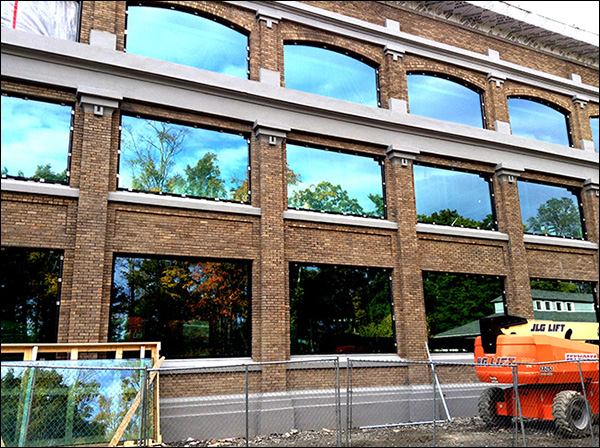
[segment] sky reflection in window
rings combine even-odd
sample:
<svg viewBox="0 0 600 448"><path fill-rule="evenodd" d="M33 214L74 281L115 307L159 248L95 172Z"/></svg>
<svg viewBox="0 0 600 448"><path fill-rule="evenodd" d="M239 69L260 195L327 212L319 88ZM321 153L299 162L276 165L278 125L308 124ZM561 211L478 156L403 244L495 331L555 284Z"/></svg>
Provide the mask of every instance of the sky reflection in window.
<svg viewBox="0 0 600 448"><path fill-rule="evenodd" d="M557 236L582 239L583 235L582 223L578 198L576 194L566 188L529 182L519 181L518 186L523 226L526 233Z"/></svg>
<svg viewBox="0 0 600 448"><path fill-rule="evenodd" d="M472 126L481 128L483 126L481 98L479 93L461 84L441 77L419 74L408 74L407 81L410 113L416 115Z"/></svg>
<svg viewBox="0 0 600 448"><path fill-rule="evenodd" d="M58 104L7 96L1 96L1 159L3 175L28 178L42 179L46 181L67 182L68 159L70 142L72 107Z"/></svg>
<svg viewBox="0 0 600 448"><path fill-rule="evenodd" d="M557 110L551 107L536 101L522 98L508 98L508 102L511 130L513 135L534 139L566 146L570 146L569 133L566 116Z"/></svg>
<svg viewBox="0 0 600 448"><path fill-rule="evenodd" d="M363 216L385 217L383 197L383 181L381 165L374 158L287 144L287 159L288 167L292 174L288 174L288 207Z"/></svg>
<svg viewBox="0 0 600 448"><path fill-rule="evenodd" d="M418 222L472 228L495 229L489 181L477 174L419 165L414 165L414 179Z"/></svg>
<svg viewBox="0 0 600 448"><path fill-rule="evenodd" d="M590 123L592 131L593 140L596 153L597 152L599 152L599 117L591 117L590 119Z"/></svg>
<svg viewBox="0 0 600 448"><path fill-rule="evenodd" d="M304 45L293 45L289 44L284 46L285 84L287 88L371 106L378 106L377 81L376 69L352 57L327 49Z"/></svg>
<svg viewBox="0 0 600 448"><path fill-rule="evenodd" d="M225 199L246 202L248 193L247 173L248 161L248 144L245 136L128 116L122 116L121 150L119 172L119 188L209 198Z"/></svg>
<svg viewBox="0 0 600 448"><path fill-rule="evenodd" d="M186 12L156 7L130 6L128 10L126 47L128 53L144 56L247 79L248 62L248 54L247 50L248 42L247 36L231 28L212 20Z"/></svg>

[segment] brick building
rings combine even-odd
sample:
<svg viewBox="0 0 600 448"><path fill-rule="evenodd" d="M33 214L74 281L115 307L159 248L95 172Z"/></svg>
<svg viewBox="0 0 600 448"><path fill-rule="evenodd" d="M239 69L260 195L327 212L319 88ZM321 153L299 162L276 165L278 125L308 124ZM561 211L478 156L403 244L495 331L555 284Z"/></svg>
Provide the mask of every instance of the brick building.
<svg viewBox="0 0 600 448"><path fill-rule="evenodd" d="M291 305L292 283L300 283L300 274L341 267L381 273L389 278L390 316L388 336L394 348L372 350L412 359L424 359L428 330L424 278L431 273L498 278L508 313L533 318L532 280L557 281L586 285L597 306L599 216L597 131L598 121L598 43L576 28L555 30L541 17L530 24L515 18L511 10L487 10L466 2L162 2L82 2L68 2L64 11L37 13L57 26L21 27L2 22L2 250L11 260L25 252L48 251L59 254L59 305L44 312L56 313L48 339L63 342L101 342L120 337L115 325L115 284L135 271L118 271L119 263L143 264L143 260L230 263L246 271L247 314L244 319L250 339L245 350L207 352L274 362L309 353L301 348L306 334L294 327L297 312L310 308L308 302ZM125 130L135 130L140 119L166 130L181 129L190 141L196 129L222 135L241 137L247 150L235 184L221 184L217 195L145 185L132 157L125 165ZM16 133L3 103L16 112L25 96L30 109L42 104L62 104L70 110L63 164L51 166L65 175L57 180L23 171L27 163L42 167L51 161L38 158L4 169L12 153L4 134ZM335 209L332 204L303 206L302 192L319 191L290 178L290 172L307 181L318 167L333 171L355 162L362 167L377 162L375 190L366 190L366 167L356 172L361 194L380 194L380 207L368 208L368 200L347 200L347 208ZM208 21L242 39L242 45L228 35L222 39L242 53L241 73L176 58L203 53L204 37L187 49L190 38L167 40L162 25L175 23L179 32ZM338 94L316 84L307 87L293 77L329 73L306 64L323 62L322 54L358 61L371 77L359 79L372 95L365 100ZM546 223L536 228L537 217L523 206L541 198L573 198L576 230L562 230ZM463 121L456 98L444 117L434 116L429 104L442 111L434 96L450 92L449 85L475 94L480 125ZM550 121L527 108L533 104L563 121L563 142L534 133ZM486 192L488 220L457 209L481 190ZM189 319L181 331L199 339L212 337L210 318ZM449 201L435 210L458 210L452 222L437 221L425 207L432 199ZM22 137L20 151L38 154L52 138L39 131L38 146ZM339 85L353 84L342 76L355 72L326 56ZM125 313L127 339L145 318ZM71 13L77 27L71 37L58 34ZM534 117L532 130L515 132L521 121ZM219 142L221 169L225 173L227 144ZM320 50L315 55L294 53L292 47ZM458 185L439 180L458 172ZM344 191L351 192L353 178L346 173ZM316 354L332 354L337 351L322 345ZM157 19L141 15L144 11L158 12ZM346 341L351 350L360 350L354 341ZM427 88L425 80L443 83ZM418 91L427 93L421 105ZM242 196L230 193L242 186ZM473 185L461 175L475 177ZM342 156L353 157L344 166Z"/></svg>

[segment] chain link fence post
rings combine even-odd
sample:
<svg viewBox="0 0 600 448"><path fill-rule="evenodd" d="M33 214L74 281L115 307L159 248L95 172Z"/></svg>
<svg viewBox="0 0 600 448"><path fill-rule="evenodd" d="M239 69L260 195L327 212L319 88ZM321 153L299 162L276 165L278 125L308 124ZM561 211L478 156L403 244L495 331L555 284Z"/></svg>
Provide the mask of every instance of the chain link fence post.
<svg viewBox="0 0 600 448"><path fill-rule="evenodd" d="M588 415L589 426L591 438L591 446L596 446L593 428L593 421L591 409L589 402L582 370L581 365L581 361L579 360L577 361L580 378L582 390L582 394L585 402L587 415Z"/></svg>

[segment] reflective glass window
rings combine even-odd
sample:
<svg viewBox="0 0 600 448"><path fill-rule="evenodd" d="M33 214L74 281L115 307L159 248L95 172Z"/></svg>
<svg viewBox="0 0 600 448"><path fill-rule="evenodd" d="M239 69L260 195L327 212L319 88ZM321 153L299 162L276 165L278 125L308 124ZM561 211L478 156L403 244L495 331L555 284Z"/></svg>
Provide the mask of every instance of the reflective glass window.
<svg viewBox="0 0 600 448"><path fill-rule="evenodd" d="M527 233L583 239L582 215L579 198L576 193L564 187L541 184L531 182L519 181L518 184L520 205L524 231Z"/></svg>
<svg viewBox="0 0 600 448"><path fill-rule="evenodd" d="M593 283L587 282L558 280L554 279L532 279L530 283L532 299L535 304L539 303L545 306L534 306L534 316L536 320L549 321L566 321L584 323L594 323L598 322L598 318L594 304L595 291ZM584 328L586 324L582 324L581 330L585 332ZM581 335L572 335L576 338L581 338Z"/></svg>
<svg viewBox="0 0 600 448"><path fill-rule="evenodd" d="M127 116L122 116L121 148L119 167L119 188L160 193L166 193L196 197L237 201L244 202L248 201L248 142L245 136L189 126Z"/></svg>
<svg viewBox="0 0 600 448"><path fill-rule="evenodd" d="M291 355L312 354L361 353L395 353L394 336L389 273L384 269L319 265L294 264L290 265L290 301Z"/></svg>
<svg viewBox="0 0 600 448"><path fill-rule="evenodd" d="M495 276L472 275L451 273L429 272L423 272L423 283L429 348L433 351L458 351L473 352L475 338L480 335L479 318L505 314L505 308L503 286L503 279Z"/></svg>
<svg viewBox="0 0 600 448"><path fill-rule="evenodd" d="M60 104L7 96L1 96L1 152L2 176L15 177L66 183L68 179L68 167L70 146L72 107Z"/></svg>
<svg viewBox="0 0 600 448"><path fill-rule="evenodd" d="M596 153L597 152L599 152L599 117L591 117L590 120L590 124L592 132L593 140Z"/></svg>
<svg viewBox="0 0 600 448"><path fill-rule="evenodd" d="M324 48L306 45L285 44L284 49L285 84L287 88L371 106L378 106L377 77L376 69L352 56Z"/></svg>
<svg viewBox="0 0 600 448"><path fill-rule="evenodd" d="M567 115L546 103L525 98L516 97L512 98L508 98L508 102L511 130L513 135L534 139L566 146L571 146L571 143Z"/></svg>
<svg viewBox="0 0 600 448"><path fill-rule="evenodd" d="M12 247L2 247L0 252L1 256L1 267L0 271L2 298L1 303L2 312L1 321L1 343L53 343L57 341L58 321L58 310L60 298L60 292L62 261L62 252L53 250L20 248Z"/></svg>
<svg viewBox="0 0 600 448"><path fill-rule="evenodd" d="M415 193L418 222L461 227L478 228L492 230L496 228L492 201L491 182L489 177L473 173L414 164L414 175Z"/></svg>
<svg viewBox="0 0 600 448"><path fill-rule="evenodd" d="M3 28L9 28L62 39L74 41L78 40L80 17L80 1L1 1L1 23Z"/></svg>
<svg viewBox="0 0 600 448"><path fill-rule="evenodd" d="M226 25L194 14L172 9L142 6L128 6L126 50L130 53L220 73L247 79L248 63L248 39L246 35Z"/></svg>
<svg viewBox="0 0 600 448"><path fill-rule="evenodd" d="M169 359L176 358L234 356L249 356L251 351L250 276L250 263L238 261L206 261L202 260L134 257L117 256L114 261L113 284L110 309L109 340L114 342L141 341L161 341L161 353Z"/></svg>
<svg viewBox="0 0 600 448"><path fill-rule="evenodd" d="M385 217L382 165L383 161L370 157L307 147L287 143L288 183L288 207L293 208L383 218Z"/></svg>
<svg viewBox="0 0 600 448"><path fill-rule="evenodd" d="M443 77L429 74L408 73L407 82L409 102L409 109L411 114L467 125L482 128L484 124L482 112L482 100L479 92L463 83Z"/></svg>

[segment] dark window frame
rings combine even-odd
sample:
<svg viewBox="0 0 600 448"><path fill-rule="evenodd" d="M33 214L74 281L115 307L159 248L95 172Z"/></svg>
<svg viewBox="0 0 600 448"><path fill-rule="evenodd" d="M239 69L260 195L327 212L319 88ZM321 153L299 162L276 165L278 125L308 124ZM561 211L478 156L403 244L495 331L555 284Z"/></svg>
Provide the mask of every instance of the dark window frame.
<svg viewBox="0 0 600 448"><path fill-rule="evenodd" d="M2 90L1 95L6 97L17 98L27 101L29 100L34 101L70 107L71 109L69 128L69 141L67 149L66 177L65 181L56 181L37 179L31 177L10 175L2 175L2 178L30 181L41 183L64 185L70 185L71 177L72 156L74 135L74 130L76 107L75 102L59 100L55 98L47 97L36 95L29 95L9 92Z"/></svg>
<svg viewBox="0 0 600 448"><path fill-rule="evenodd" d="M304 211L329 214L332 215L356 217L366 218L380 220L386 220L388 216L388 211L386 185L385 166L386 160L385 156L378 156L368 153L342 149L325 145L309 143L291 139L292 140L286 140L286 167L287 165L287 144L303 147L311 149L320 150L331 152L360 157L366 157L372 159L380 165L382 186L383 206L383 215L379 217L367 215L360 215L322 210L300 208L287 206L288 210ZM286 203L289 198L289 194L286 183Z"/></svg>
<svg viewBox="0 0 600 448"><path fill-rule="evenodd" d="M496 206L496 201L494 189L494 174L490 173L462 168L453 167L436 163L418 161L414 161L413 164L414 165L443 170L476 175L483 179L488 185L489 190L492 219L494 225L493 229L479 229L477 230L498 231L498 224ZM416 190L416 184L412 187ZM413 174L413 185L414 183L414 172ZM446 226L450 228L454 226ZM438 223L433 225L439 225Z"/></svg>
<svg viewBox="0 0 600 448"><path fill-rule="evenodd" d="M174 120L164 118L159 115L149 114L140 114L133 112L124 111L120 113L119 122L119 146L117 162L117 191L123 191L148 194L159 196L164 196L182 198L187 198L238 204L252 204L251 185L252 180L251 157L251 132L237 131L224 128L212 125L207 125L179 119ZM163 192L157 192L119 187L119 178L121 162L122 122L124 116L138 119L155 121L175 125L234 135L238 135L244 138L247 143L247 155L248 197L248 201L237 201L229 199L204 197L182 194Z"/></svg>
<svg viewBox="0 0 600 448"><path fill-rule="evenodd" d="M212 21L238 32L246 37L246 78L240 78L243 79L250 79L250 31L233 22L223 18L189 6L176 4L163 4L159 2L149 1L126 1L125 24L125 30L124 51L127 52L127 29L129 16L128 11L129 7L138 7L136 6L149 7L160 9L171 10L185 13Z"/></svg>
<svg viewBox="0 0 600 448"><path fill-rule="evenodd" d="M406 77L413 75L427 76L444 79L465 87L478 94L481 114L481 129L488 129L485 101L485 90L459 77L440 72L423 70L411 70L406 73ZM410 107L410 97L409 99L409 109Z"/></svg>

